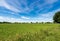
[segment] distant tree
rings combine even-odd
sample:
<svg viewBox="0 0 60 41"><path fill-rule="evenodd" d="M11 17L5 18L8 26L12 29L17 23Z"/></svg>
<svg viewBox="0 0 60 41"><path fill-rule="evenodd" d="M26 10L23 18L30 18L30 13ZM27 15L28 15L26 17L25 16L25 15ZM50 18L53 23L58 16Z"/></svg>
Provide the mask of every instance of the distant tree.
<svg viewBox="0 0 60 41"><path fill-rule="evenodd" d="M6 21L2 22L2 23L9 24L12 22L4 22Z"/></svg>
<svg viewBox="0 0 60 41"><path fill-rule="evenodd" d="M46 22L46 24L51 24L53 22Z"/></svg>
<svg viewBox="0 0 60 41"><path fill-rule="evenodd" d="M41 24L44 24L44 22L41 22Z"/></svg>
<svg viewBox="0 0 60 41"><path fill-rule="evenodd" d="M16 24L18 24L18 22L13 22Z"/></svg>
<svg viewBox="0 0 60 41"><path fill-rule="evenodd" d="M31 24L33 23L32 21Z"/></svg>
<svg viewBox="0 0 60 41"><path fill-rule="evenodd" d="M3 22L0 22L1 25Z"/></svg>
<svg viewBox="0 0 60 41"><path fill-rule="evenodd" d="M53 17L54 23L60 23L60 11L56 13L55 14Z"/></svg>
<svg viewBox="0 0 60 41"><path fill-rule="evenodd" d="M35 23L38 24L38 22Z"/></svg>

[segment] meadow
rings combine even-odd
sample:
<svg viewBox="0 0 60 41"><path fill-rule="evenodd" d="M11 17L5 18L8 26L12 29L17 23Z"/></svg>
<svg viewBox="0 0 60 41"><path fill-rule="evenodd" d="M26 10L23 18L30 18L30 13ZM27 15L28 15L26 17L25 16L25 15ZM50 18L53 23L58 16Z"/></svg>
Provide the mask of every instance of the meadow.
<svg viewBox="0 0 60 41"><path fill-rule="evenodd" d="M25 23L27 24L0 24L0 41L60 41L60 24L33 24L29 23L31 24Z"/></svg>

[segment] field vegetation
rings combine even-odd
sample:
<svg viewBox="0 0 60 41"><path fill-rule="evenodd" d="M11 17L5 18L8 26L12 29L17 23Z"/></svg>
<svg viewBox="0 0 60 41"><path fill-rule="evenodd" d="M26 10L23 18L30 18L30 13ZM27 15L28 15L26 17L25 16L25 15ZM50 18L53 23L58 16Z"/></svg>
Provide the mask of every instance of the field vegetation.
<svg viewBox="0 0 60 41"><path fill-rule="evenodd" d="M60 41L60 24L52 24L54 23L50 24L46 23L47 24L35 23L22 23L20 24L0 24L0 41Z"/></svg>

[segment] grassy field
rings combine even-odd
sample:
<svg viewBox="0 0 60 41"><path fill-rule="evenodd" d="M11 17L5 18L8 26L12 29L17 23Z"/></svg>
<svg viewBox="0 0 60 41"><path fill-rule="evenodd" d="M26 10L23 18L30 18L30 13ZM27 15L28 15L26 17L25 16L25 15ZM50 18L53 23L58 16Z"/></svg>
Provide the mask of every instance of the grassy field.
<svg viewBox="0 0 60 41"><path fill-rule="evenodd" d="M60 41L60 24L0 24L0 41Z"/></svg>

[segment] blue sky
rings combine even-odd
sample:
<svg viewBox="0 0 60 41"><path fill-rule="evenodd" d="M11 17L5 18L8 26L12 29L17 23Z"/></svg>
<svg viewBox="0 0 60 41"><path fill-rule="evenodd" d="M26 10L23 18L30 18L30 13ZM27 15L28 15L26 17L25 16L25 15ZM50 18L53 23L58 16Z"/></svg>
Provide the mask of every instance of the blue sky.
<svg viewBox="0 0 60 41"><path fill-rule="evenodd" d="M60 0L0 0L0 21L4 21L13 22L52 22L54 20L52 19L54 14L56 13L54 12L60 11Z"/></svg>

